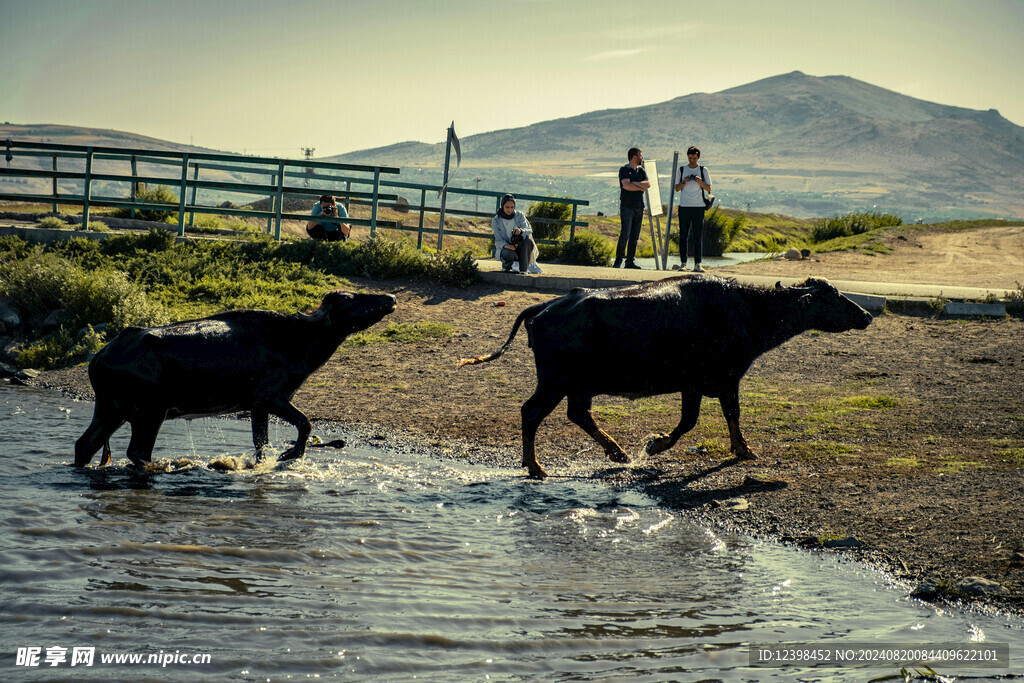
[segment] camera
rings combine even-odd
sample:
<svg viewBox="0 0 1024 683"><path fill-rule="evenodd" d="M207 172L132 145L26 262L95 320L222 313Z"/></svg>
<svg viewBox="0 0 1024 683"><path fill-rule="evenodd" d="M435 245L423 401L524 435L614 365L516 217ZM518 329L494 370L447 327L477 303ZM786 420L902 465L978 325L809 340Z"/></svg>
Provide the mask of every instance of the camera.
<svg viewBox="0 0 1024 683"><path fill-rule="evenodd" d="M333 206L328 206L323 209L323 213L327 215L331 215L335 213L335 207Z"/></svg>

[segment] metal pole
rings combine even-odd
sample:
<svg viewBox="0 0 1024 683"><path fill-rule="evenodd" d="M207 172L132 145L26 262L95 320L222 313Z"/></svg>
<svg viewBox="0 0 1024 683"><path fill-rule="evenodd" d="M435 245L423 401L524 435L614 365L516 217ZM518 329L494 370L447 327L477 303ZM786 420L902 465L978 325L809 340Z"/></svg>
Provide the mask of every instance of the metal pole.
<svg viewBox="0 0 1024 683"><path fill-rule="evenodd" d="M280 241L281 237L281 217L284 197L283 193L285 173L285 160L279 160L277 179L277 190L275 206L275 239Z"/></svg>
<svg viewBox="0 0 1024 683"><path fill-rule="evenodd" d="M189 155L187 152L183 154L180 185L179 190L178 233L179 237L183 237L185 233L184 221L184 217L186 202L187 180Z"/></svg>
<svg viewBox="0 0 1024 683"><path fill-rule="evenodd" d="M84 185L83 192L83 204L82 225L83 229L88 229L91 192L91 177L93 157L93 147L88 147L86 153L86 164Z"/></svg>
<svg viewBox="0 0 1024 683"><path fill-rule="evenodd" d="M666 223L665 238L663 244L663 250L662 254L663 266L667 270L668 253L675 192L675 187L679 170L678 163L679 151L674 152L671 178L670 193ZM686 247L682 243L683 238L680 235L680 251L682 259L682 252Z"/></svg>
<svg viewBox="0 0 1024 683"><path fill-rule="evenodd" d="M131 183L131 200L133 204L137 201L138 182L133 178L137 178L137 159L135 154L130 157L131 168L133 180ZM130 210L130 218L133 219L136 217L136 210L133 206Z"/></svg>
<svg viewBox="0 0 1024 683"><path fill-rule="evenodd" d="M660 270L661 268L658 257L660 250L660 235L655 232L653 220L653 207L651 201L649 190L643 192L647 209L647 215L652 241L652 247L655 257L655 269ZM658 182L657 176L653 180L648 176L648 180L654 183ZM655 177L657 174L655 167Z"/></svg>
<svg viewBox="0 0 1024 683"><path fill-rule="evenodd" d="M268 197L269 201L269 210L272 214L275 212L276 200L276 195L271 195ZM273 228L273 217L268 217L267 220L266 235L271 235ZM271 176L271 184L275 186L277 185L277 175L272 173Z"/></svg>
<svg viewBox="0 0 1024 683"><path fill-rule="evenodd" d="M417 249L421 251L422 247L424 221L424 217L426 198L426 190L422 188L421 193L420 210L419 215L418 232Z"/></svg>
<svg viewBox="0 0 1024 683"><path fill-rule="evenodd" d="M194 182L192 189L191 203L192 211L190 211L189 220L189 227L192 228L194 223L194 208L196 204L197 186ZM200 166L197 162L194 166L194 171L193 180L197 181L199 177Z"/></svg>
<svg viewBox="0 0 1024 683"><path fill-rule="evenodd" d="M378 206L379 188L380 168L374 168L374 180L372 196L371 215L371 231L370 229L371 238L375 237ZM352 185L349 181L349 187Z"/></svg>
<svg viewBox="0 0 1024 683"><path fill-rule="evenodd" d="M452 135L454 128L454 122L450 125L447 136L442 188L438 230L437 252L440 253L442 250L447 191L448 173L449 167Z"/></svg>
<svg viewBox="0 0 1024 683"><path fill-rule="evenodd" d="M58 202L58 181L55 173L52 184L52 188L54 199L52 207L52 212L57 213L59 209ZM52 158L52 167L54 172L58 171L58 155L54 154Z"/></svg>

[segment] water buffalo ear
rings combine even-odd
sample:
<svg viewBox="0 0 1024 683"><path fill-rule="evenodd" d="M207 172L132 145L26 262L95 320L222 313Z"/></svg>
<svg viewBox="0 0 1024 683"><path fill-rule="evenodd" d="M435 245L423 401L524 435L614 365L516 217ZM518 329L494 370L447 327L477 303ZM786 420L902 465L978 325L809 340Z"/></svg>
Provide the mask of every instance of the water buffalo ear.
<svg viewBox="0 0 1024 683"><path fill-rule="evenodd" d="M798 299L798 304L801 309L805 310L810 308L813 302L811 294L807 294L802 296Z"/></svg>

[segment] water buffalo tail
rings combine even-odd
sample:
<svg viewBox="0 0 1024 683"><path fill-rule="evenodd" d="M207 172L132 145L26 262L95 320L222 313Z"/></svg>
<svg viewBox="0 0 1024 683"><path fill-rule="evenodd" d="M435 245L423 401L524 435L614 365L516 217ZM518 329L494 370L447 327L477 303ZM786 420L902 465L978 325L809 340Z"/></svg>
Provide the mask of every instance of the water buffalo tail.
<svg viewBox="0 0 1024 683"><path fill-rule="evenodd" d="M484 355L471 358L463 358L458 361L457 367L488 362L497 359L507 351L514 339L519 329L523 322L536 316L548 306L550 302L535 305L523 310L516 320L508 338L501 348L494 352L488 355Z"/></svg>

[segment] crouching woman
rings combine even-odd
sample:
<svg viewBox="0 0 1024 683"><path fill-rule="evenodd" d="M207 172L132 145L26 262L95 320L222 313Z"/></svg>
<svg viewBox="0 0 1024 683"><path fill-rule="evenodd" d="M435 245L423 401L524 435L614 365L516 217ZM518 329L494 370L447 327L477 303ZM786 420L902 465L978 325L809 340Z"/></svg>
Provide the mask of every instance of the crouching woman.
<svg viewBox="0 0 1024 683"><path fill-rule="evenodd" d="M495 257L501 260L503 272L512 272L512 265L518 262L518 272L524 275L528 272L537 273L541 272L536 264L537 248L533 240L531 227L524 214L516 209L516 199L514 195L506 194L501 198L499 210L492 220L492 230L494 234L495 250Z"/></svg>

